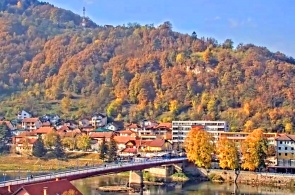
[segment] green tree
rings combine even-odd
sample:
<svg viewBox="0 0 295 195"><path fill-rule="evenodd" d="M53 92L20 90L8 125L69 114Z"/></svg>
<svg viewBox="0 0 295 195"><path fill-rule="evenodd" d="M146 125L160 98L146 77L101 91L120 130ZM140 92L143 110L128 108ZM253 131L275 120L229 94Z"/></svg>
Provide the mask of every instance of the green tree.
<svg viewBox="0 0 295 195"><path fill-rule="evenodd" d="M108 160L109 162L113 162L116 158L117 154L117 144L114 139L114 136L112 136L109 143L108 152Z"/></svg>
<svg viewBox="0 0 295 195"><path fill-rule="evenodd" d="M224 43L222 45L223 48L228 49L233 49L233 41L230 39L226 39Z"/></svg>
<svg viewBox="0 0 295 195"><path fill-rule="evenodd" d="M219 162L219 166L224 169L230 169L232 170L238 168L239 158L238 150L235 144L235 142L224 137L224 138L219 139L217 143L217 151Z"/></svg>
<svg viewBox="0 0 295 195"><path fill-rule="evenodd" d="M58 135L56 139L56 142L55 143L53 152L56 158L63 158L65 155L64 149L63 149L60 136Z"/></svg>
<svg viewBox="0 0 295 195"><path fill-rule="evenodd" d="M3 122L4 123L0 123L0 140L3 140L10 136L10 133L8 128L6 124Z"/></svg>
<svg viewBox="0 0 295 195"><path fill-rule="evenodd" d="M248 136L244 142L242 144L241 150L243 157L243 159L242 168L247 169L251 171L253 171L259 168L259 169L265 166L264 160L265 160L267 155L268 149L267 141L265 137L263 135L263 131L260 129L256 129L250 134Z"/></svg>
<svg viewBox="0 0 295 195"><path fill-rule="evenodd" d="M85 151L90 148L90 142L91 140L89 136L85 134L83 134L77 137L77 148L82 150Z"/></svg>
<svg viewBox="0 0 295 195"><path fill-rule="evenodd" d="M213 140L210 134L203 129L198 127L194 128L192 128L189 132L185 140L185 149L187 154L188 160L194 163L199 167L210 168L211 164L212 156L214 149Z"/></svg>
<svg viewBox="0 0 295 195"><path fill-rule="evenodd" d="M106 155L108 151L108 147L106 143L105 137L104 137L101 144L100 145L100 153L99 158L103 160L104 160Z"/></svg>
<svg viewBox="0 0 295 195"><path fill-rule="evenodd" d="M46 153L47 152L44 145L43 141L41 137L39 137L35 142L33 145L33 148L32 155L36 157L40 157L39 158L44 156Z"/></svg>

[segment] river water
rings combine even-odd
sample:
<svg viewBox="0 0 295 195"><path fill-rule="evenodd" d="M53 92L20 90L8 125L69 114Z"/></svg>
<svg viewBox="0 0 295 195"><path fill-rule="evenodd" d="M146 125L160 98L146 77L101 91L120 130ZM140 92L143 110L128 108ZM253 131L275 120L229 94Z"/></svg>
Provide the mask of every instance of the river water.
<svg viewBox="0 0 295 195"><path fill-rule="evenodd" d="M232 184L214 184L210 182L205 182L189 181L184 183L172 184L164 186L145 186L145 190L142 194L151 195L235 195L288 195L295 194L295 189L289 189L285 187L275 187L258 186L244 185L240 184L236 186ZM104 193L97 190L98 187L103 186L113 186L126 185L128 181L128 177L112 175L110 176L101 176L89 178L78 180L72 182L82 193L84 195L126 195L129 193Z"/></svg>

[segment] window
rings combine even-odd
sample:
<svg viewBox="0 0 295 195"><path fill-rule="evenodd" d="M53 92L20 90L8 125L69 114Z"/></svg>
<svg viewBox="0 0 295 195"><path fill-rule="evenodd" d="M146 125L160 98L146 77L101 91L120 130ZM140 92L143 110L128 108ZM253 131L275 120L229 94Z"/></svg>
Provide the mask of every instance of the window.
<svg viewBox="0 0 295 195"><path fill-rule="evenodd" d="M288 147L285 147L285 150L288 150Z"/></svg>
<svg viewBox="0 0 295 195"><path fill-rule="evenodd" d="M291 150L294 150L294 147L291 147Z"/></svg>
<svg viewBox="0 0 295 195"><path fill-rule="evenodd" d="M282 141L280 141L280 144L282 144Z"/></svg>
<svg viewBox="0 0 295 195"><path fill-rule="evenodd" d="M281 150L281 147L277 148L280 150Z"/></svg>
<svg viewBox="0 0 295 195"><path fill-rule="evenodd" d="M285 153L285 156L287 156L287 153Z"/></svg>
<svg viewBox="0 0 295 195"><path fill-rule="evenodd" d="M281 156L281 153L279 153L279 156Z"/></svg>

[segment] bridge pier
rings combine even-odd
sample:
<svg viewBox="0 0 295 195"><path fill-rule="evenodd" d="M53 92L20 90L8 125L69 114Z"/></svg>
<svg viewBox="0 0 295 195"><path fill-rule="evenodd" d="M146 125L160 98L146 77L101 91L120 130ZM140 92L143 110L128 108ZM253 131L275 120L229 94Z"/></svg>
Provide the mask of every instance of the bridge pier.
<svg viewBox="0 0 295 195"><path fill-rule="evenodd" d="M143 180L143 171L141 170L137 170L139 171L130 171L129 176L129 186L134 185L139 185L141 189L142 189L144 185Z"/></svg>

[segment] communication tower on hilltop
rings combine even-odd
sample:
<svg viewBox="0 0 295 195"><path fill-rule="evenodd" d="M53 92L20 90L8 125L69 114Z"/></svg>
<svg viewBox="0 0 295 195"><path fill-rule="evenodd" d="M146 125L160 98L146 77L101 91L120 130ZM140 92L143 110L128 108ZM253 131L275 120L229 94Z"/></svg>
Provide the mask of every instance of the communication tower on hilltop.
<svg viewBox="0 0 295 195"><path fill-rule="evenodd" d="M85 29L86 25L86 15L85 17L86 10L84 6L83 9L83 14L82 25Z"/></svg>

